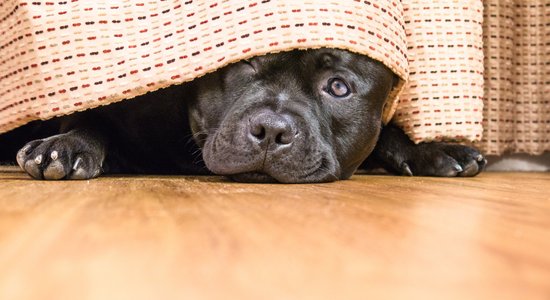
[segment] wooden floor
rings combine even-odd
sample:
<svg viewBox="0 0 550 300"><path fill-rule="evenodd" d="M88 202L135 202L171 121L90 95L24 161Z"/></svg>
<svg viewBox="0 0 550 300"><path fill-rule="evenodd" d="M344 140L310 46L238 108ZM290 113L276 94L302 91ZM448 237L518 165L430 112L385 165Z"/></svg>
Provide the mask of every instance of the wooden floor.
<svg viewBox="0 0 550 300"><path fill-rule="evenodd" d="M238 184L214 177L111 177L88 181L58 182L33 181L16 169L3 167L0 171L0 299L325 299L550 299L550 173L519 174L487 173L475 178L460 179L411 178L384 176L354 176L352 180L328 184L306 185L278 185Z"/></svg>

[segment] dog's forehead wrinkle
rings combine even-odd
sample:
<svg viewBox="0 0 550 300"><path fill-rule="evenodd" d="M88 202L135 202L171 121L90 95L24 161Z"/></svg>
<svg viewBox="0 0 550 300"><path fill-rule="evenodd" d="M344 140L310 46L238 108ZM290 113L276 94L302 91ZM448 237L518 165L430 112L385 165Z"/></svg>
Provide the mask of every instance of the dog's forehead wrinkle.
<svg viewBox="0 0 550 300"><path fill-rule="evenodd" d="M276 100L280 102L289 100L294 101L298 99L304 97L304 90L303 85L301 81L291 76L285 75L283 73L275 77L271 78L271 80L264 80L261 87L263 94L257 94L258 97L266 97L270 99Z"/></svg>

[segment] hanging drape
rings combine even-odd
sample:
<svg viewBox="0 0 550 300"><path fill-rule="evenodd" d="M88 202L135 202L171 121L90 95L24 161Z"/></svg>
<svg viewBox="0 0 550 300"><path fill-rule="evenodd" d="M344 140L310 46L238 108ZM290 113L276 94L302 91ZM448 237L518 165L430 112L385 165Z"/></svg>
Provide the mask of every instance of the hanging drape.
<svg viewBox="0 0 550 300"><path fill-rule="evenodd" d="M0 1L0 132L5 132L33 120L44 119L127 99L160 88L190 80L227 64L250 56L298 48L337 47L369 55L383 62L408 83L401 96L393 121L401 126L415 142L438 140L472 141L482 139L477 145L488 154L515 152L537 154L550 150L550 0L396 0L327 2L319 0L297 1L185 1L179 0L148 2L109 1L33 2L22 0ZM385 116L389 119L395 108L393 97L388 102Z"/></svg>
<svg viewBox="0 0 550 300"><path fill-rule="evenodd" d="M484 126L484 132L481 147L487 154L519 153L540 154L550 149L550 0L484 0L484 63L485 67Z"/></svg>

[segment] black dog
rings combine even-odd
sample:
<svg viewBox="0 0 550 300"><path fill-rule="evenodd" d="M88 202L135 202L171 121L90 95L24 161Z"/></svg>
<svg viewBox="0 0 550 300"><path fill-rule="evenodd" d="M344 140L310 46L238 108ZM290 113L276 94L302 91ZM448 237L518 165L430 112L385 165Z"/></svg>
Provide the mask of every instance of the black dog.
<svg viewBox="0 0 550 300"><path fill-rule="evenodd" d="M99 108L59 119L59 134L27 143L17 154L17 163L35 179L86 179L96 177L103 173L215 174L226 175L237 181L299 183L332 181L349 178L370 154L368 164L379 163L391 171L406 175L454 176L474 176L482 170L486 161L479 152L466 146L438 143L414 145L397 127L389 126L382 129L382 110L389 93L397 81L396 76L384 65L367 57L340 50L321 49L266 55L237 63L188 84L172 87L117 104Z"/></svg>

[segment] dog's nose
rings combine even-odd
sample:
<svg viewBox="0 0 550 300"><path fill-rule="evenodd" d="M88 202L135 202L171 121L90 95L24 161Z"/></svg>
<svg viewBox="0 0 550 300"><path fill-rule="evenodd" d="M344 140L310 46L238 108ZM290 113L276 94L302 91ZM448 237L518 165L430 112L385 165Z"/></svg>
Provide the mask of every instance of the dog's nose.
<svg viewBox="0 0 550 300"><path fill-rule="evenodd" d="M291 122L291 121L284 117L273 112L265 112L265 111L256 115L250 119L249 128L250 137L254 142L261 143L264 141L272 142L279 146L287 145L292 143L295 137L294 127Z"/></svg>

